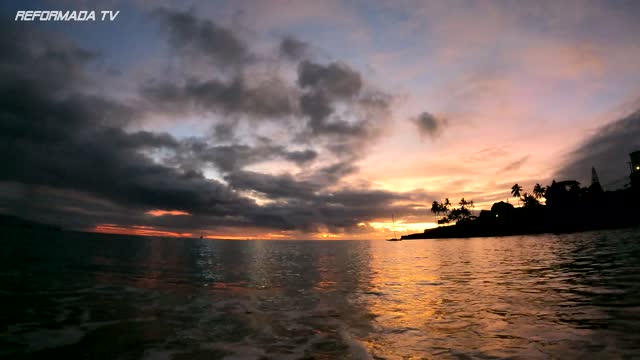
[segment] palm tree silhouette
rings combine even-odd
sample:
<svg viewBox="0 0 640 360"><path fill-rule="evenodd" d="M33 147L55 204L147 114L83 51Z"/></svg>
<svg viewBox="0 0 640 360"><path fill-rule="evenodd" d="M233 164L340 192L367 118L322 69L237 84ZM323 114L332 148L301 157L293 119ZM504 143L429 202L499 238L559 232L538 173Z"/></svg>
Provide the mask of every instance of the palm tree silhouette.
<svg viewBox="0 0 640 360"><path fill-rule="evenodd" d="M443 220L445 224L449 222L448 218L449 209L451 206L452 205L449 199L447 198L445 198L445 202L440 204L440 209L442 213L443 214L444 214Z"/></svg>
<svg viewBox="0 0 640 360"><path fill-rule="evenodd" d="M523 189L521 185L520 187L517 183L513 185L511 189L511 193L514 197L518 198L518 205L520 202L520 193L522 190Z"/></svg>
<svg viewBox="0 0 640 360"><path fill-rule="evenodd" d="M536 199L538 199L544 197L545 192L545 188L544 188L538 183L536 183L533 189L533 194Z"/></svg>
<svg viewBox="0 0 640 360"><path fill-rule="evenodd" d="M436 225L437 223L437 215L441 212L442 206L437 201L433 201L431 209L431 212L434 213L434 217L436 221Z"/></svg>

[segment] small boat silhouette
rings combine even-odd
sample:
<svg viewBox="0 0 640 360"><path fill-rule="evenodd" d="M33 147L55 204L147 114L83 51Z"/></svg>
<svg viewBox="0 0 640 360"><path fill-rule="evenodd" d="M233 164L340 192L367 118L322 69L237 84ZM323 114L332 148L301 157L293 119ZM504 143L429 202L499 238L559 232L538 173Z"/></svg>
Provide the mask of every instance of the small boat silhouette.
<svg viewBox="0 0 640 360"><path fill-rule="evenodd" d="M390 239L385 240L387 241L402 241L402 239L396 237L395 226L395 221L393 213L392 216L392 230L394 234L394 237Z"/></svg>

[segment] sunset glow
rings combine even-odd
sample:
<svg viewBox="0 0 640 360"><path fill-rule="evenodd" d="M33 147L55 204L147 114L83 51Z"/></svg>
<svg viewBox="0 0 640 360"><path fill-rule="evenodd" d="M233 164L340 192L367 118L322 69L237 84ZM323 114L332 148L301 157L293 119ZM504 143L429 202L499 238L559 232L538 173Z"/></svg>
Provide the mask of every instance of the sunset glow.
<svg viewBox="0 0 640 360"><path fill-rule="evenodd" d="M5 304L0 337L0 358L173 359L640 359L640 216L640 0L75 0L0 0L0 302Z"/></svg>
<svg viewBox="0 0 640 360"><path fill-rule="evenodd" d="M119 226L115 224L102 224L96 226L93 231L101 233L105 233L125 235L150 236L173 237L191 237L195 236L191 233L182 233L167 231L157 230L151 227L147 226L139 226L125 227Z"/></svg>
<svg viewBox="0 0 640 360"><path fill-rule="evenodd" d="M176 210L150 210L145 213L154 216L162 216L166 215L177 216L188 216L192 215L188 213L188 212Z"/></svg>
<svg viewBox="0 0 640 360"><path fill-rule="evenodd" d="M588 187L594 166L606 191L626 186L629 174L628 153L640 147L637 120L622 121L640 108L640 50L637 6L628 1L613 5L599 0L514 2L486 1L368 2L355 1L287 2L268 0L256 2L225 1L154 5L143 2L124 3L116 20L92 24L12 21L2 33L7 47L0 68L11 72L0 81L7 94L1 112L8 121L0 136L6 163L0 183L0 210L69 228L128 233L235 239L384 239L394 232L404 234L435 227L437 219L430 210L432 202L449 198L455 206L461 198L474 201L473 216L501 201L518 203L509 190L517 182L529 194L535 185L573 179ZM23 9L5 4L1 9L9 15Z"/></svg>

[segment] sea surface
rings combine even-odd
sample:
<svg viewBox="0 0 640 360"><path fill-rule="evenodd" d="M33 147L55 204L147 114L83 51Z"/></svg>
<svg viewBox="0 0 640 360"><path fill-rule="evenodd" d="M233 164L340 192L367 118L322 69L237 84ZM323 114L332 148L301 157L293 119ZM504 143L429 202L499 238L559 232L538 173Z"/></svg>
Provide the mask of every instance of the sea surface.
<svg viewBox="0 0 640 360"><path fill-rule="evenodd" d="M87 359L493 359L506 358L539 359L597 359L640 358L640 228L572 234L463 239L396 241L217 241L193 239L152 238L30 230L2 230L0 242L0 358Z"/></svg>

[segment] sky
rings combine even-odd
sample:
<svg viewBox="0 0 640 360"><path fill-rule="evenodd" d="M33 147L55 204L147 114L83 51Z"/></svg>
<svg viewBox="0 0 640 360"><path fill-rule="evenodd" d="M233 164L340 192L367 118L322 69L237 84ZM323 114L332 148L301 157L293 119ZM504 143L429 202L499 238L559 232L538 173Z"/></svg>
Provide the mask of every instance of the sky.
<svg viewBox="0 0 640 360"><path fill-rule="evenodd" d="M146 235L246 239L384 239L394 233L407 234L435 226L430 203L448 198L474 200L476 212L498 201L516 202L509 190L515 182L531 193L534 184L574 178L588 187L594 166L606 191L623 187L628 180L628 153L640 149L640 21L640 4L634 1L235 1L109 1L6 1L0 7L0 213L61 225L65 229ZM119 10L115 21L63 22L13 20L18 10Z"/></svg>

